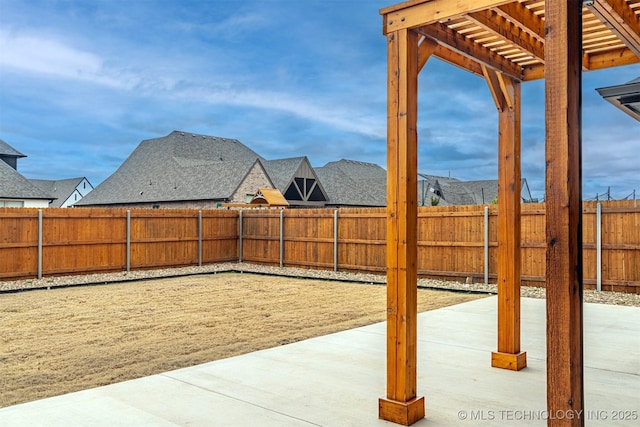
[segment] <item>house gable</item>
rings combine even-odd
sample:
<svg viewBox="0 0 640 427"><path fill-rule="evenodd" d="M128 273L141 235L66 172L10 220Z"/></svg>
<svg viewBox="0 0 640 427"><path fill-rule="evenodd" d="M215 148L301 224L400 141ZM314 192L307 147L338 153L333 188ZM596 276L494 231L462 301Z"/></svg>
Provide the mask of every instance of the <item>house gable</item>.
<svg viewBox="0 0 640 427"><path fill-rule="evenodd" d="M57 198L51 202L49 207L68 207L79 201L93 190L93 187L89 181L84 177L80 177L78 178L74 178L62 180L41 180L31 179L30 181L39 188Z"/></svg>
<svg viewBox="0 0 640 427"><path fill-rule="evenodd" d="M273 184L260 160L256 160L250 168L234 192L229 201L232 203L249 203L253 198L258 188L273 188Z"/></svg>
<svg viewBox="0 0 640 427"><path fill-rule="evenodd" d="M328 196L319 179L316 173L310 164L307 157L299 157L295 158L283 159L269 161L265 162L266 167L269 175L291 206L322 207L328 200Z"/></svg>

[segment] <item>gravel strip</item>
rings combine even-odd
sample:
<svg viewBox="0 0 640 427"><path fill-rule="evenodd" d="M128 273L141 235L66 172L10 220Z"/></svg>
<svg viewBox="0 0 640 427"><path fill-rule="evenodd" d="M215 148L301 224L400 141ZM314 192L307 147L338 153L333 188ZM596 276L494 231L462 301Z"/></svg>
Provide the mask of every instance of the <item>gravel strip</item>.
<svg viewBox="0 0 640 427"><path fill-rule="evenodd" d="M0 281L0 293L15 292L37 289L113 283L201 274L206 274L228 272L243 272L279 276L296 277L377 284L386 284L386 275L377 274L342 272L286 267L277 267L244 263L220 263L197 267L189 267L153 270L139 270L127 272L66 276L53 276L40 279L29 279L10 281ZM439 289L454 291L486 293L496 294L497 288L496 284L470 283L429 279L418 279L418 286L422 288ZM584 290L584 302L631 306L640 307L640 295L616 292L598 292L594 290ZM545 289L538 287L521 287L521 297L545 298Z"/></svg>

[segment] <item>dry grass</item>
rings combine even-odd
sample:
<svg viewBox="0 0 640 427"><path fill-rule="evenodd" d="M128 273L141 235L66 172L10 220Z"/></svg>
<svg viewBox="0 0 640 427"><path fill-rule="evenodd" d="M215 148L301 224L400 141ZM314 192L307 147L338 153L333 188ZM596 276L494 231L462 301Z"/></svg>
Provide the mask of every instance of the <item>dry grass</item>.
<svg viewBox="0 0 640 427"><path fill-rule="evenodd" d="M241 274L226 273L87 287L81 287L0 295L0 379L0 407L154 374L382 321L385 317L386 298L385 287L381 286ZM467 301L481 296L440 291L418 290L419 312Z"/></svg>

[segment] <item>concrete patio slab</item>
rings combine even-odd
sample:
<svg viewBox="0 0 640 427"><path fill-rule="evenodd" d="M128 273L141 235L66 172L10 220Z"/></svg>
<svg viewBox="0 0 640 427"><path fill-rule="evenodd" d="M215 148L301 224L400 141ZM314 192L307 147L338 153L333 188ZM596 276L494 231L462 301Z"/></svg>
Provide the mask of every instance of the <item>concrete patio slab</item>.
<svg viewBox="0 0 640 427"><path fill-rule="evenodd" d="M385 396L385 323L368 326L270 349L139 379L0 409L0 424L10 426L317 426L371 426L392 424L378 419L378 398ZM491 351L495 351L496 339L497 299L491 297L420 314L418 325L418 394L426 397L426 417L415 426L546 426L546 411L545 336L545 300L522 299L522 349L527 352L528 367L518 373L490 367ZM640 308L585 304L584 322L586 426L634 426L640 424Z"/></svg>

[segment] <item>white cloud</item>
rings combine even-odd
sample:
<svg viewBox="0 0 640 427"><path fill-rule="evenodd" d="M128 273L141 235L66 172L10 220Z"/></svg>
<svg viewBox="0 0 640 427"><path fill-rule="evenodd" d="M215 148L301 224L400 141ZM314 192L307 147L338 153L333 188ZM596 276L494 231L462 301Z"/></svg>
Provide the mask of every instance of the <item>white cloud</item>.
<svg viewBox="0 0 640 427"><path fill-rule="evenodd" d="M82 81L115 89L134 91L138 94L206 101L215 104L243 106L288 113L301 118L331 126L337 129L383 139L386 134L384 117L374 117L354 107L342 106L336 107L332 101L319 98L303 99L304 95L297 95L286 92L248 89L234 89L236 80L246 78L242 76L208 76L206 81L199 71L191 75L180 69L167 69L167 65L146 57L144 66L135 63L125 66L105 59L94 53L78 49L52 37L30 33L12 33L0 30L0 67L62 79ZM259 20L254 15L224 21L224 25L235 25L246 24ZM212 89L210 81L216 81Z"/></svg>
<svg viewBox="0 0 640 427"><path fill-rule="evenodd" d="M30 35L16 35L0 29L0 49L3 53L0 57L0 65L14 68L24 71L45 74L50 74L62 77L75 78L80 76L95 75L100 69L102 65L101 59L90 53L79 51L49 38Z"/></svg>
<svg viewBox="0 0 640 427"><path fill-rule="evenodd" d="M198 96L202 100L215 104L223 104L281 111L308 120L325 124L337 129L376 138L386 138L386 123L384 112L378 118L374 113L359 111L354 107L333 105L330 100L323 101L317 98L313 101L309 101L288 93L280 92L253 90L229 90L217 91L213 90L206 93L184 93L185 96Z"/></svg>

